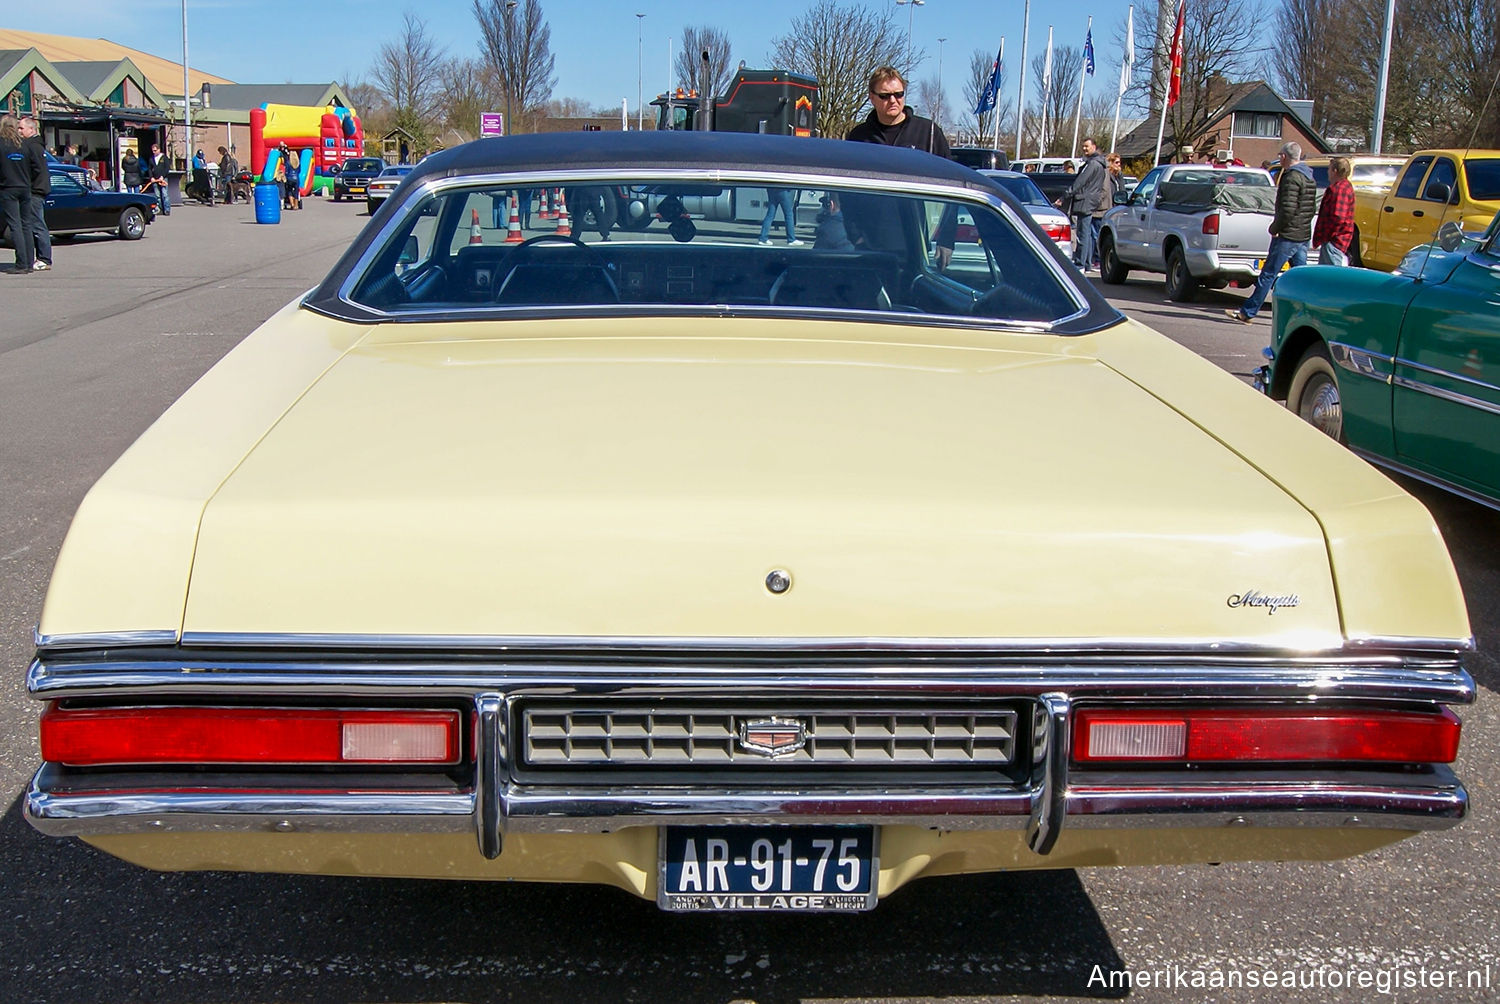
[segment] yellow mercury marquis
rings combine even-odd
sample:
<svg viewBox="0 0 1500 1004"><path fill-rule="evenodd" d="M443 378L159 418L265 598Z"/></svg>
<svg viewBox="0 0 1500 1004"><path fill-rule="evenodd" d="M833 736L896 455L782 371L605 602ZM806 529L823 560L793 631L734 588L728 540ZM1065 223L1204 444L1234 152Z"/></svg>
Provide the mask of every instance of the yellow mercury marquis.
<svg viewBox="0 0 1500 1004"><path fill-rule="evenodd" d="M1452 564L1429 514L1390 480L1246 385L1109 307L1004 190L977 173L915 150L756 135L626 133L530 136L478 141L430 158L408 175L323 283L267 321L187 392L98 482L77 512L49 589L27 684L41 702L40 765L24 802L31 825L149 867L612 884L671 910L862 911L915 878L952 873L1354 855L1463 818L1468 797L1451 768L1473 683L1460 664L1472 638ZM610 225L625 205L647 208L647 226L626 233Z"/></svg>

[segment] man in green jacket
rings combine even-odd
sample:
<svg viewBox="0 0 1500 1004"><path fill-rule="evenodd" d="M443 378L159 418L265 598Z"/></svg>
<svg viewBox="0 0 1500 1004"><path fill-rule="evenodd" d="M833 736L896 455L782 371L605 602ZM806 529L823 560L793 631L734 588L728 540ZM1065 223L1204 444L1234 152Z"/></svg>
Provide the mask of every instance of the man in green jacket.
<svg viewBox="0 0 1500 1004"><path fill-rule="evenodd" d="M1258 314L1284 266L1301 266L1307 263L1308 245L1312 235L1312 221L1316 211L1316 183L1310 168L1302 161L1302 150L1297 142L1286 142L1279 150L1280 172L1273 220L1268 229L1271 236L1270 246L1252 293L1241 308L1227 310L1226 315L1243 323L1249 323Z"/></svg>

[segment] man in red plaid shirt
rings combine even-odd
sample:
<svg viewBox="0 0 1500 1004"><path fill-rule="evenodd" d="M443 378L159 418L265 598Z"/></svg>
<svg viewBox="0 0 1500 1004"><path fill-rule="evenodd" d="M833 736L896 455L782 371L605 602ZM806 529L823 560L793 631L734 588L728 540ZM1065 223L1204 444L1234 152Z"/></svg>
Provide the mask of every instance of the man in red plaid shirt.
<svg viewBox="0 0 1500 1004"><path fill-rule="evenodd" d="M1346 267L1349 263L1349 249L1354 233L1355 195L1350 181L1351 163L1347 157L1332 157L1329 166L1330 185L1323 195L1313 234L1312 246L1320 251L1319 263Z"/></svg>

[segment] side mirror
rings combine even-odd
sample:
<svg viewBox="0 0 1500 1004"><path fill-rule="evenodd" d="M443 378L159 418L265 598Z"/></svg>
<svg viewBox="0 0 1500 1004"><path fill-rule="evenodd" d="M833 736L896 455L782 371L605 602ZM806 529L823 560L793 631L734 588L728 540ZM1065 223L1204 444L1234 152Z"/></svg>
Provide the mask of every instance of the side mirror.
<svg viewBox="0 0 1500 1004"><path fill-rule="evenodd" d="M1452 194L1450 186L1442 182L1435 181L1428 184L1423 195L1424 200L1444 203L1448 202Z"/></svg>
<svg viewBox="0 0 1500 1004"><path fill-rule="evenodd" d="M1113 205L1123 205L1127 204L1131 201L1131 197L1122 192L1116 192L1113 197Z"/></svg>
<svg viewBox="0 0 1500 1004"><path fill-rule="evenodd" d="M418 238L414 235L409 235L397 262L398 265L407 266L416 263L419 257L419 247Z"/></svg>
<svg viewBox="0 0 1500 1004"><path fill-rule="evenodd" d="M1462 228L1458 222L1450 220L1441 225L1436 234L1436 242L1443 251L1450 252L1457 250L1463 240Z"/></svg>

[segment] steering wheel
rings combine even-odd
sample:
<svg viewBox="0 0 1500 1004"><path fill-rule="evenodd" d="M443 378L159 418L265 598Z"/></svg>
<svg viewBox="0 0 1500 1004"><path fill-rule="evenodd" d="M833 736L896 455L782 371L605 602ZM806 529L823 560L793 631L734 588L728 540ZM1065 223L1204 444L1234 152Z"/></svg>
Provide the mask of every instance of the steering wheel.
<svg viewBox="0 0 1500 1004"><path fill-rule="evenodd" d="M507 264L514 265L524 256L529 255L534 247L545 242L554 242L572 246L585 252L594 260L602 263L602 259L597 250L574 237L552 233L545 233L526 240L515 246L506 260Z"/></svg>

